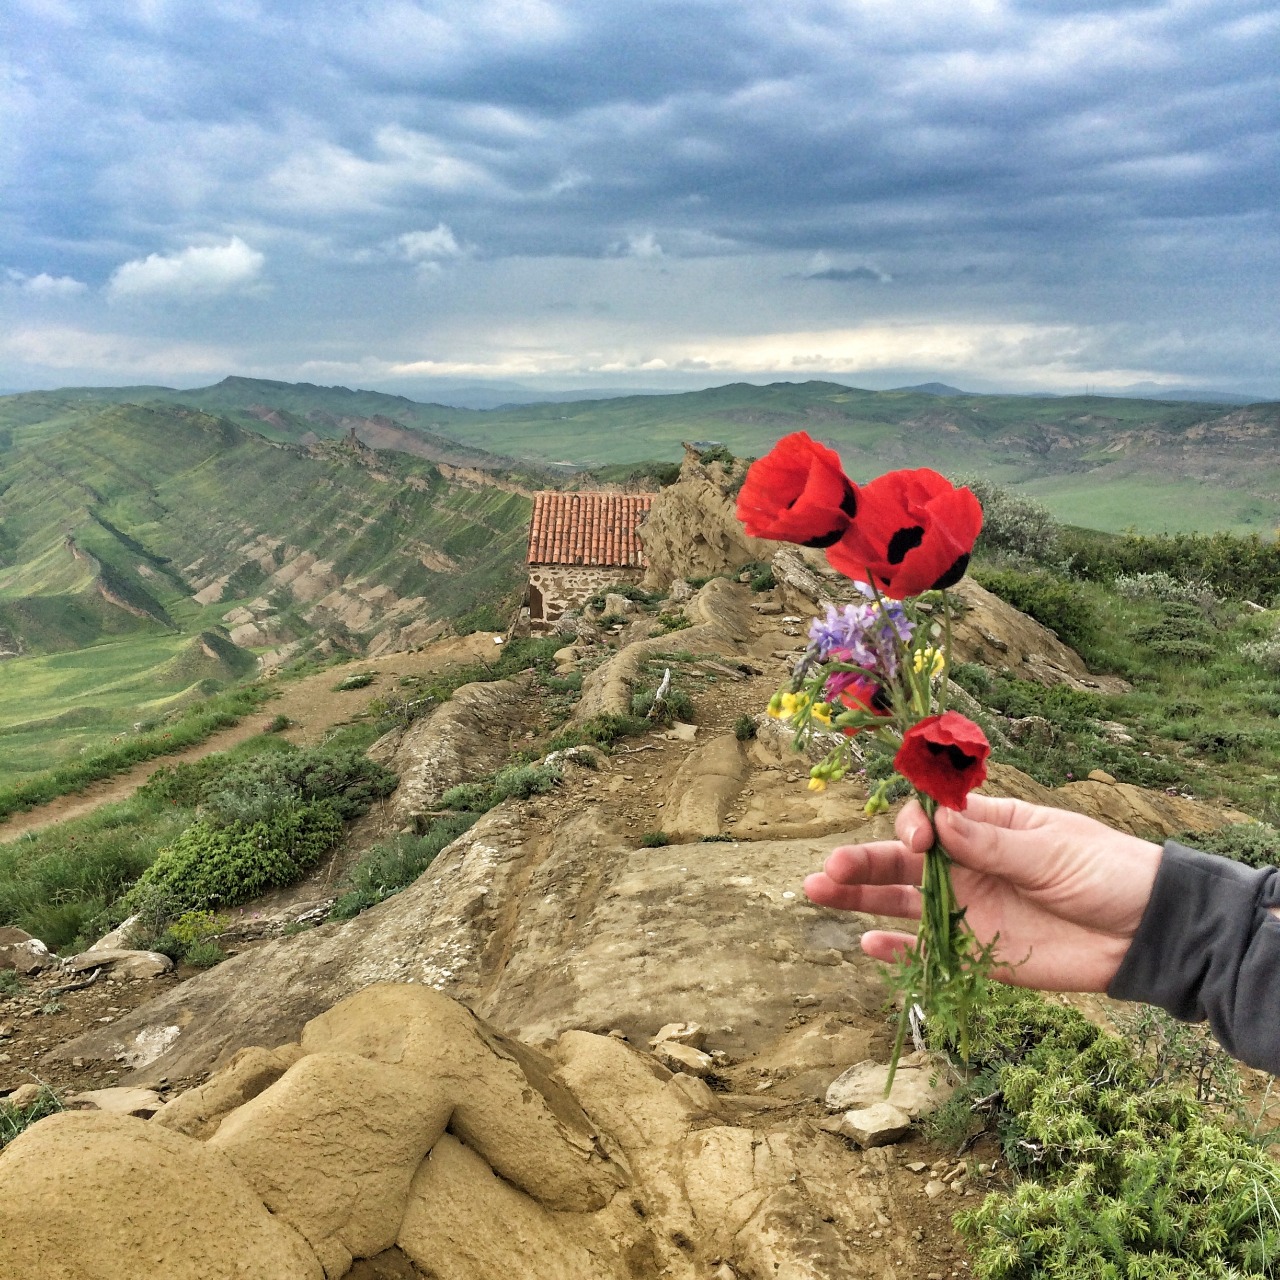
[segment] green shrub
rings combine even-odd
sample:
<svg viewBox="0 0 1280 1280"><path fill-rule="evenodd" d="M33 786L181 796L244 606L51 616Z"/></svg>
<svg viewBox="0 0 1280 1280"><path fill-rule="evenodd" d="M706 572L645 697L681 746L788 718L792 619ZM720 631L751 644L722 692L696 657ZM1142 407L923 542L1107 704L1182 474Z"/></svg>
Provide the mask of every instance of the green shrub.
<svg viewBox="0 0 1280 1280"><path fill-rule="evenodd" d="M983 512L982 529L975 547L978 554L995 552L1027 559L1042 565L1055 565L1061 557L1061 527L1048 510L1038 502L1015 493L991 480L979 477L965 477L959 482L972 490L982 504Z"/></svg>
<svg viewBox="0 0 1280 1280"><path fill-rule="evenodd" d="M0 973L0 995L9 996L20 993L24 987L18 973L11 969L2 969Z"/></svg>
<svg viewBox="0 0 1280 1280"><path fill-rule="evenodd" d="M480 813L492 807L495 802L491 802L492 787L485 783L463 783L450 788L441 797L440 804L445 808Z"/></svg>
<svg viewBox="0 0 1280 1280"><path fill-rule="evenodd" d="M291 885L311 870L342 833L342 820L332 802L325 800L296 805L271 820L245 825L216 826L202 819L190 825L170 847L161 851L139 881L139 886L157 886L168 891L181 909L194 911L237 905L273 888ZM132 902L135 891L126 897L126 906Z"/></svg>
<svg viewBox="0 0 1280 1280"><path fill-rule="evenodd" d="M360 751L328 745L261 755L221 772L216 787L206 786L202 801L202 817L219 826L267 821L297 804L322 800L330 803L340 819L350 820L362 815L378 799L388 795L396 787L397 776Z"/></svg>
<svg viewBox="0 0 1280 1280"><path fill-rule="evenodd" d="M1044 571L995 570L980 567L973 572L981 585L1053 631L1066 643L1078 648L1089 647L1099 634L1099 620L1095 609L1085 593L1078 584Z"/></svg>
<svg viewBox="0 0 1280 1280"><path fill-rule="evenodd" d="M734 733L738 741L749 741L757 737L758 728L755 718L749 714L745 713L737 718L734 723Z"/></svg>
<svg viewBox="0 0 1280 1280"><path fill-rule="evenodd" d="M1207 852L1230 858L1257 868L1280 866L1280 829L1261 822L1231 823L1215 832L1185 832L1176 837L1179 841Z"/></svg>
<svg viewBox="0 0 1280 1280"><path fill-rule="evenodd" d="M1081 1280L1121 1280L1165 1277L1189 1280L1274 1275L1280 1247L1280 1168L1242 1133L1200 1105L1190 1093L1168 1083L1153 1083L1151 1067L1126 1042L1099 1029L1075 1011L1025 992L996 987L988 992L976 1013L972 1057L1008 1162L1022 1180L1009 1191L989 1193L980 1206L957 1214L955 1224L971 1243L974 1273L981 1280L1026 1280L1066 1275Z"/></svg>
<svg viewBox="0 0 1280 1280"><path fill-rule="evenodd" d="M680 630L687 629L693 625L691 620L683 613L662 612L658 615L657 621L661 629L661 634L670 634Z"/></svg>
<svg viewBox="0 0 1280 1280"><path fill-rule="evenodd" d="M621 582L602 588L587 599L584 607L599 613L605 606L605 597L610 594L619 596L644 606L652 605L658 599L653 594L633 583Z"/></svg>
<svg viewBox="0 0 1280 1280"><path fill-rule="evenodd" d="M334 692L355 690L366 687L373 683L376 678L375 672L365 670L351 674L331 687Z"/></svg>
<svg viewBox="0 0 1280 1280"><path fill-rule="evenodd" d="M183 962L195 968L211 968L224 961L227 957L226 953L216 941L206 940L191 945L186 948L182 957Z"/></svg>
<svg viewBox="0 0 1280 1280"><path fill-rule="evenodd" d="M681 690L672 687L668 689L659 705L656 701L656 689L645 687L634 692L631 703L631 712L634 717L647 720L652 724L668 726L677 721L691 722L694 715L694 705L689 696Z"/></svg>
<svg viewBox="0 0 1280 1280"><path fill-rule="evenodd" d="M635 717L605 713L591 718L579 725L561 730L546 743L547 754L581 745L593 745L606 749L619 739L645 732L651 726L645 721Z"/></svg>
<svg viewBox="0 0 1280 1280"><path fill-rule="evenodd" d="M654 848L667 846L670 842L670 837L665 831L651 831L645 833L641 836L640 843L642 847Z"/></svg>
<svg viewBox="0 0 1280 1280"><path fill-rule="evenodd" d="M423 874L441 850L472 826L475 820L474 815L464 814L436 819L422 836L404 834L372 846L347 873L341 885L342 890L330 913L332 918L347 919L401 891Z"/></svg>
<svg viewBox="0 0 1280 1280"><path fill-rule="evenodd" d="M283 732L291 726L292 722L288 717L282 714L278 714L272 718L264 728L264 733L274 734Z"/></svg>
<svg viewBox="0 0 1280 1280"><path fill-rule="evenodd" d="M1280 593L1280 541L1260 538L1257 534L1242 536L1229 533L1107 536L1084 530L1064 530L1064 553L1070 556L1073 572L1083 577L1110 582L1122 576L1163 573L1176 580L1207 584L1216 595L1232 599L1250 599L1267 605Z"/></svg>
<svg viewBox="0 0 1280 1280"><path fill-rule="evenodd" d="M540 765L515 763L500 769L489 781L459 784L445 792L440 801L442 807L474 813L485 812L508 798L527 799L550 790L562 780L563 774L558 764Z"/></svg>

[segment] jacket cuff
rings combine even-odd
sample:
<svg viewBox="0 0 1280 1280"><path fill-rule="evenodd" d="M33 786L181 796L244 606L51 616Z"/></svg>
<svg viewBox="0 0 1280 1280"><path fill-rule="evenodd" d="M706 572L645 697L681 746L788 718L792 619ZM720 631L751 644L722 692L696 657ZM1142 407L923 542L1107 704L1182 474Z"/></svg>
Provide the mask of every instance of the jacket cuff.
<svg viewBox="0 0 1280 1280"><path fill-rule="evenodd" d="M1183 1021L1209 1021L1216 1038L1231 1055L1274 1071L1280 1069L1280 921L1267 911L1280 893L1280 872L1273 868L1257 869L1168 840L1147 907L1132 942L1106 993L1114 998L1155 1004Z"/></svg>

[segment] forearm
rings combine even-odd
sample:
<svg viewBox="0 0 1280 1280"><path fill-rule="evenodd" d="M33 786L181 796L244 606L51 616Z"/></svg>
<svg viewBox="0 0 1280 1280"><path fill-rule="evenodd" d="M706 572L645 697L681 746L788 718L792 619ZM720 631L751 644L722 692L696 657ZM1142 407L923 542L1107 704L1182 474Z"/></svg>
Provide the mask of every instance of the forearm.
<svg viewBox="0 0 1280 1280"><path fill-rule="evenodd" d="M1270 909L1280 905L1280 869L1259 870L1171 842L1167 843L1152 894L1133 941L1107 991L1114 998L1155 1004L1183 1021L1208 1021L1217 1039L1228 1052L1249 1065L1280 1074L1280 920Z"/></svg>

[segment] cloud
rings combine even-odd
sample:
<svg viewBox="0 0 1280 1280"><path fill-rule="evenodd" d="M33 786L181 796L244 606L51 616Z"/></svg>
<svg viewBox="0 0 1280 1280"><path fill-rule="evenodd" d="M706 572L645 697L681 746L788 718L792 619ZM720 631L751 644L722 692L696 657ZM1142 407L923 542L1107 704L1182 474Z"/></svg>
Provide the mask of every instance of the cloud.
<svg viewBox="0 0 1280 1280"><path fill-rule="evenodd" d="M87 292L88 287L84 282L69 276L54 276L44 272L32 276L10 269L6 274L11 283L24 293L38 298L59 299L67 299L78 296Z"/></svg>
<svg viewBox="0 0 1280 1280"><path fill-rule="evenodd" d="M266 257L249 246L236 235L226 245L190 246L172 255L150 254L145 258L125 262L113 272L107 286L108 295L114 299L134 297L165 297L188 298L218 295L241 290L257 281Z"/></svg>
<svg viewBox="0 0 1280 1280"><path fill-rule="evenodd" d="M906 7L883 0L708 0L636 8L619 0L389 0L374 6L343 0L162 0L95 8L88 0L19 0L0 74L0 114L14 123L0 142L0 180L8 194L0 224L9 260L41 271L0 290L8 326L40 298L75 302L86 324L99 301L206 297L255 289L270 263L271 289L228 336L222 307L116 308L107 327L135 326L137 341L235 342L277 377L317 361L364 370L411 363L447 342L439 361L477 369L514 361L585 370L698 360L707 334L732 338L748 322L769 333L837 333L873 325L1042 326L1052 368L1159 368L1160 375L1280 386L1266 336L1280 329L1280 96L1273 47L1275 0L924 0ZM1013 376L995 347L972 347L996 377ZM1117 345L1071 346L1071 335L1107 333ZM522 336L499 352L493 335L510 326ZM598 318L571 332L557 325L570 315ZM421 281L430 275L433 307L423 310Z"/></svg>
<svg viewBox="0 0 1280 1280"><path fill-rule="evenodd" d="M403 258L416 265L420 273L429 275L440 272L442 262L466 256L470 250L459 243L450 227L442 222L430 231L419 230L403 233L395 241L396 250Z"/></svg>

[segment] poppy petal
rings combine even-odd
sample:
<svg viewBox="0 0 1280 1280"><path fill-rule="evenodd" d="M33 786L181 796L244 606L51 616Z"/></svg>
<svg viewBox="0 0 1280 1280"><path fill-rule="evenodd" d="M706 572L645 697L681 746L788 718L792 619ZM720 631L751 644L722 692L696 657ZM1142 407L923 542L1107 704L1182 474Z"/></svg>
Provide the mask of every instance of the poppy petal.
<svg viewBox="0 0 1280 1280"><path fill-rule="evenodd" d="M961 810L966 807L968 793L986 781L986 763L990 753L989 743L980 727L959 713L948 711L920 721L905 733L894 763L896 768L916 789L945 807Z"/></svg>
<svg viewBox="0 0 1280 1280"><path fill-rule="evenodd" d="M782 438L771 452L751 465L737 499L737 516L751 537L791 542L824 549L833 546L846 533L859 508L858 490L843 472L838 455L800 431Z"/></svg>

